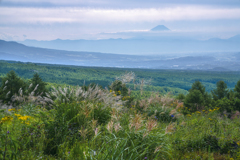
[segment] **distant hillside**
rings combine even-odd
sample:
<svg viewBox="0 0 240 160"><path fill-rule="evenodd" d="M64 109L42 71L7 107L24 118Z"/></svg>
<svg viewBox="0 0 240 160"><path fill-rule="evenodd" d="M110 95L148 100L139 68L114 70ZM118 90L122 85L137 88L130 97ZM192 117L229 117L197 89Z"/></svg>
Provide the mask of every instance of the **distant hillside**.
<svg viewBox="0 0 240 160"><path fill-rule="evenodd" d="M94 52L67 51L41 48L25 46L25 45L14 42L9 42L0 40L0 59L5 60L10 60L26 62L42 63L57 64L67 65L88 66L110 67L127 68L140 68L163 69L174 69L207 70L211 70L215 68L223 68L223 70L231 70L236 71L240 70L240 56L238 52L213 53L199 54L194 54L183 56L172 55L150 56L125 55L119 54L114 54Z"/></svg>
<svg viewBox="0 0 240 160"><path fill-rule="evenodd" d="M212 39L204 41L197 40L184 37L174 36L167 37L163 37L159 36L160 37L146 37L127 39L112 39L90 40L82 40L84 39L76 40L60 40L60 39L49 41L45 41L27 40L19 42L20 43L30 46L53 49L73 51L77 51L100 52L105 53L126 54L133 54L137 55L144 54L142 55L157 54L179 53L208 52L236 52L240 51L240 37L236 36L228 39Z"/></svg>

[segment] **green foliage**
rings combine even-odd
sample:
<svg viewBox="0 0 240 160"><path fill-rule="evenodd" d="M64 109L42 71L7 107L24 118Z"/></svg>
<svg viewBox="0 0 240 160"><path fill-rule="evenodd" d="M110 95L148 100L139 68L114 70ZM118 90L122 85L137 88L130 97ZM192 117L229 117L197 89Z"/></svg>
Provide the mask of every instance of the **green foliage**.
<svg viewBox="0 0 240 160"><path fill-rule="evenodd" d="M124 85L121 81L115 81L110 87L111 91L103 89L97 85L89 85L85 87L60 85L51 89L45 97L32 95L32 98L20 94L14 98L22 99L15 109L11 106L0 104L0 159L87 159L179 159L240 159L240 146L239 130L240 122L239 120L240 116L239 110L240 100L237 96L238 92L238 84L236 85L235 90L221 96L227 89L224 84L212 92L219 98L214 99L207 93L203 83L196 81L192 86L187 95L179 94L176 100L172 94L165 95L144 91L142 95L136 94L137 99L130 100L129 91L133 84ZM122 101L128 100L132 103L122 103ZM35 78L39 80L39 76L35 74ZM136 90L132 93L141 92L140 90Z"/></svg>
<svg viewBox="0 0 240 160"><path fill-rule="evenodd" d="M181 100L179 101L184 101L185 97L186 96L182 93L181 93L177 95L176 99Z"/></svg>
<svg viewBox="0 0 240 160"><path fill-rule="evenodd" d="M233 157L234 152L235 154L236 152L240 146L240 145L239 145L234 141L229 141L225 142L225 143L222 148L220 152L222 153L220 154L231 154Z"/></svg>
<svg viewBox="0 0 240 160"><path fill-rule="evenodd" d="M234 105L234 101L232 101L226 98L226 97L221 99L220 99L216 101L216 107L217 105L220 109L219 110L222 114L225 110L227 113L232 113L230 112L234 111L234 107L235 109Z"/></svg>
<svg viewBox="0 0 240 160"><path fill-rule="evenodd" d="M46 87L47 83L42 81L42 80L38 73L35 73L30 81L31 85L29 89L28 90L29 93L34 92L34 95L41 95L45 96L45 94L47 91Z"/></svg>
<svg viewBox="0 0 240 160"><path fill-rule="evenodd" d="M218 81L216 85L217 85L217 88L212 91L212 93L214 100L223 99L221 98L227 97L229 93L228 94L227 85L224 81Z"/></svg>
<svg viewBox="0 0 240 160"><path fill-rule="evenodd" d="M154 116L156 120L163 122L169 122L173 121L173 123L176 119L176 118L172 113L171 115L172 108L164 107L165 106L160 106L150 105L152 106L148 108L146 112L147 112L147 114L149 117Z"/></svg>
<svg viewBox="0 0 240 160"><path fill-rule="evenodd" d="M2 85L0 89L0 99L4 102L9 102L14 94L18 94L20 90L21 94L25 94L25 90L26 86L25 82L19 77L18 76L14 71L10 71L6 76L2 78ZM20 88L21 89L23 90L21 92Z"/></svg>
<svg viewBox="0 0 240 160"><path fill-rule="evenodd" d="M5 61L0 61L0 77L5 76L10 70L14 70L17 74L23 78L27 79L31 79L35 72L39 73L43 81L50 83L63 84L84 86L84 80L86 86L92 83L100 85L104 88L110 85L115 79L117 77L125 73L130 71L134 72L137 77L136 82L142 79L151 79L151 85L145 87L145 91L154 91L159 92L163 94L170 92L175 95L179 93L187 94L187 92L191 87L192 83L197 80L201 81L204 86L206 87L206 91L209 92L214 89L218 81L223 80L227 84L230 89L233 89L236 83L240 78L239 72L220 72L180 70L170 70L132 69L111 68L91 67L71 66L57 65L43 64L23 63L17 62L13 63Z"/></svg>
<svg viewBox="0 0 240 160"><path fill-rule="evenodd" d="M192 87L189 91L189 92L186 96L184 100L184 105L188 108L190 112L194 112L198 110L202 110L204 108L202 107L210 106L211 104L211 97L205 90L205 88L200 81L197 81L193 83Z"/></svg>
<svg viewBox="0 0 240 160"><path fill-rule="evenodd" d="M200 81L196 81L192 84L192 88L188 91L190 92L196 90L200 91L200 94L204 95L206 92L205 93L205 88L201 82Z"/></svg>
<svg viewBox="0 0 240 160"><path fill-rule="evenodd" d="M110 112L110 108L105 108L103 105L105 104L99 104L88 102L82 102L80 103L73 103L63 104L63 103L56 106L56 112L54 113L55 117L55 120L50 122L46 122L45 125L49 130L49 134L48 134L47 138L49 141L45 151L46 153L54 155L57 154L57 147L61 144L72 135L71 139L74 143L75 140L87 139L91 139L93 135L96 125L104 125L110 120L111 116ZM86 133L81 133L79 136L79 130L88 130L88 132ZM98 124L93 124L96 123Z"/></svg>
<svg viewBox="0 0 240 160"><path fill-rule="evenodd" d="M234 90L235 92L235 98L236 96L239 100L240 98L240 79L235 86Z"/></svg>
<svg viewBox="0 0 240 160"><path fill-rule="evenodd" d="M116 95L128 96L128 89L125 83L124 85L120 80L115 80L109 87L109 88L112 92L113 90Z"/></svg>
<svg viewBox="0 0 240 160"><path fill-rule="evenodd" d="M184 101L186 103L184 103L187 108L188 108L193 112L194 112L201 109L201 108L204 104L204 97L201 92L202 91L196 90L192 90L186 97Z"/></svg>

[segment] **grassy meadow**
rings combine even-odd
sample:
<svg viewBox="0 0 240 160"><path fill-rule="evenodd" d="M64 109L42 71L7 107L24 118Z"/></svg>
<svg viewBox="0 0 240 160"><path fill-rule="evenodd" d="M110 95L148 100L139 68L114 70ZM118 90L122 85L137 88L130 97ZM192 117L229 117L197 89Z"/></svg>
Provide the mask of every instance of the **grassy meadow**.
<svg viewBox="0 0 240 160"><path fill-rule="evenodd" d="M240 159L240 114L236 99L238 91L236 86L235 93L220 99L210 98L210 101L206 101L206 97L200 101L196 99L192 100L197 90L204 90L203 94L199 93L198 97L205 96L209 96L204 87L199 83L194 83L188 95L183 95L176 97L170 94L163 95L155 93L146 98L136 99L130 95L131 90L127 87L126 83L131 81L131 74L126 74L124 79L114 81L109 87L104 89L96 85L84 86L52 87L45 95L41 94L35 94L40 86L36 86L31 92L23 91L21 87L18 92L7 102L2 102L0 113L0 159L6 160L8 159L35 160L46 159L53 160L57 159L68 160L76 159L97 160L125 160L129 159L142 160L157 160L161 159L170 160L179 160L183 159L196 160L235 160ZM3 86L12 83L3 78L2 94L7 87ZM5 98L10 93L6 92Z"/></svg>

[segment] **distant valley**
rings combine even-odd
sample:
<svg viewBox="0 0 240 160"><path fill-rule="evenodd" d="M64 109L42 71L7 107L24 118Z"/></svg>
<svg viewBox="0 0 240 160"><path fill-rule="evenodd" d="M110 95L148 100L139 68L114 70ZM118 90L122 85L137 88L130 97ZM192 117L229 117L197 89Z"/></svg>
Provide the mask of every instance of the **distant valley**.
<svg viewBox="0 0 240 160"><path fill-rule="evenodd" d="M115 54L95 52L77 51L68 51L35 47L28 46L15 42L9 42L0 40L0 60L10 60L26 62L58 64L68 65L85 66L113 67L126 68L139 68L162 69L172 69L195 70L225 71L240 71L240 52L226 51L228 52L210 52L187 54L182 54L181 56L172 54L142 56L140 55L133 55ZM49 44L53 43L58 41L67 45L73 43L70 41L57 40L55 41L49 41ZM234 44L239 40L235 36L235 40L225 40L228 41L234 41ZM213 39L208 41L218 42L223 40ZM106 42L104 40L100 41L107 44L108 39ZM113 46L110 42L109 47ZM238 47L240 48L240 44Z"/></svg>

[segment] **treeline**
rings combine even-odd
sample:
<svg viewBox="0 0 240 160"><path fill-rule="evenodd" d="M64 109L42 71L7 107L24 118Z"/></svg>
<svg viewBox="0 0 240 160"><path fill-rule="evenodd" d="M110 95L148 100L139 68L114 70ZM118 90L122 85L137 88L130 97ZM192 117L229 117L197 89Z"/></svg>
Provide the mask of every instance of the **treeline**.
<svg viewBox="0 0 240 160"><path fill-rule="evenodd" d="M14 71L10 71L6 76L2 78L2 84L0 88L0 100L4 103L10 102L16 93L17 94L22 96L23 95L27 95L38 96L38 95L42 96L46 96L46 94L48 91L46 85L47 87L47 83L43 81L42 80L38 73L35 73L31 79L27 81L19 77L18 76Z"/></svg>
<svg viewBox="0 0 240 160"><path fill-rule="evenodd" d="M173 94L178 94L180 90L175 92L173 89L181 89L187 91L191 89L192 83L198 80L206 87L206 91L209 92L214 89L217 82L221 80L227 84L230 89L234 88L236 83L240 78L240 72L218 72L202 71L180 70L164 70L142 69L105 68L103 67L89 67L73 66L57 65L41 64L27 63L0 61L0 77L5 76L10 70L14 70L19 76L25 79L29 79L36 73L40 74L43 80L43 81L53 83L60 84L77 85L81 86L85 84L86 85L93 83L98 84L104 87L108 86L114 81L116 76L119 76L127 72L133 71L137 76L139 78L135 80L139 82L143 79L151 79L151 83L146 90L151 91L157 91L160 89L157 87L171 87Z"/></svg>
<svg viewBox="0 0 240 160"><path fill-rule="evenodd" d="M230 118L231 114L235 111L240 111L240 79L236 84L234 89L228 89L227 84L223 81L218 81L216 84L216 89L212 89L211 93L206 92L206 90L203 84L199 81L195 81L192 85L192 87L187 95L181 94L180 93L176 98L183 102L185 107L183 113L185 114L189 114L193 113L197 111L206 111L210 109L210 111L218 110L226 116Z"/></svg>
<svg viewBox="0 0 240 160"><path fill-rule="evenodd" d="M234 89L228 89L227 84L223 81L218 81L216 84L216 88L211 91L210 93L206 91L205 86L199 81L195 81L192 85L191 89L185 93L179 93L176 98L183 102L185 107L183 113L186 114L190 114L200 110L203 111L208 109L219 108L221 112L225 111L227 115L237 110L240 111L240 79L235 85ZM15 94L20 95L28 95L37 96L39 95L44 97L49 90L47 87L47 83L42 80L38 73L35 73L31 79L25 80L19 77L14 71L10 71L6 76L2 78L2 81L0 89L0 99L3 103L7 103L13 100ZM112 84L108 86L108 89L116 94L116 96L121 95L125 101L127 99L129 104L135 100L139 100L153 96L153 92L148 91L149 90L149 86L145 86L143 79L141 84L136 84L133 82L135 77L134 72L130 72L121 77L115 80ZM92 87L97 84L92 83L88 85L82 85L83 89L87 90L89 86ZM132 90L129 88L137 88L137 85L139 85L140 90ZM166 89L166 94L168 88L164 88ZM104 88L101 85L100 88ZM147 89L147 91L143 91L143 90ZM171 87L169 90L171 91Z"/></svg>

